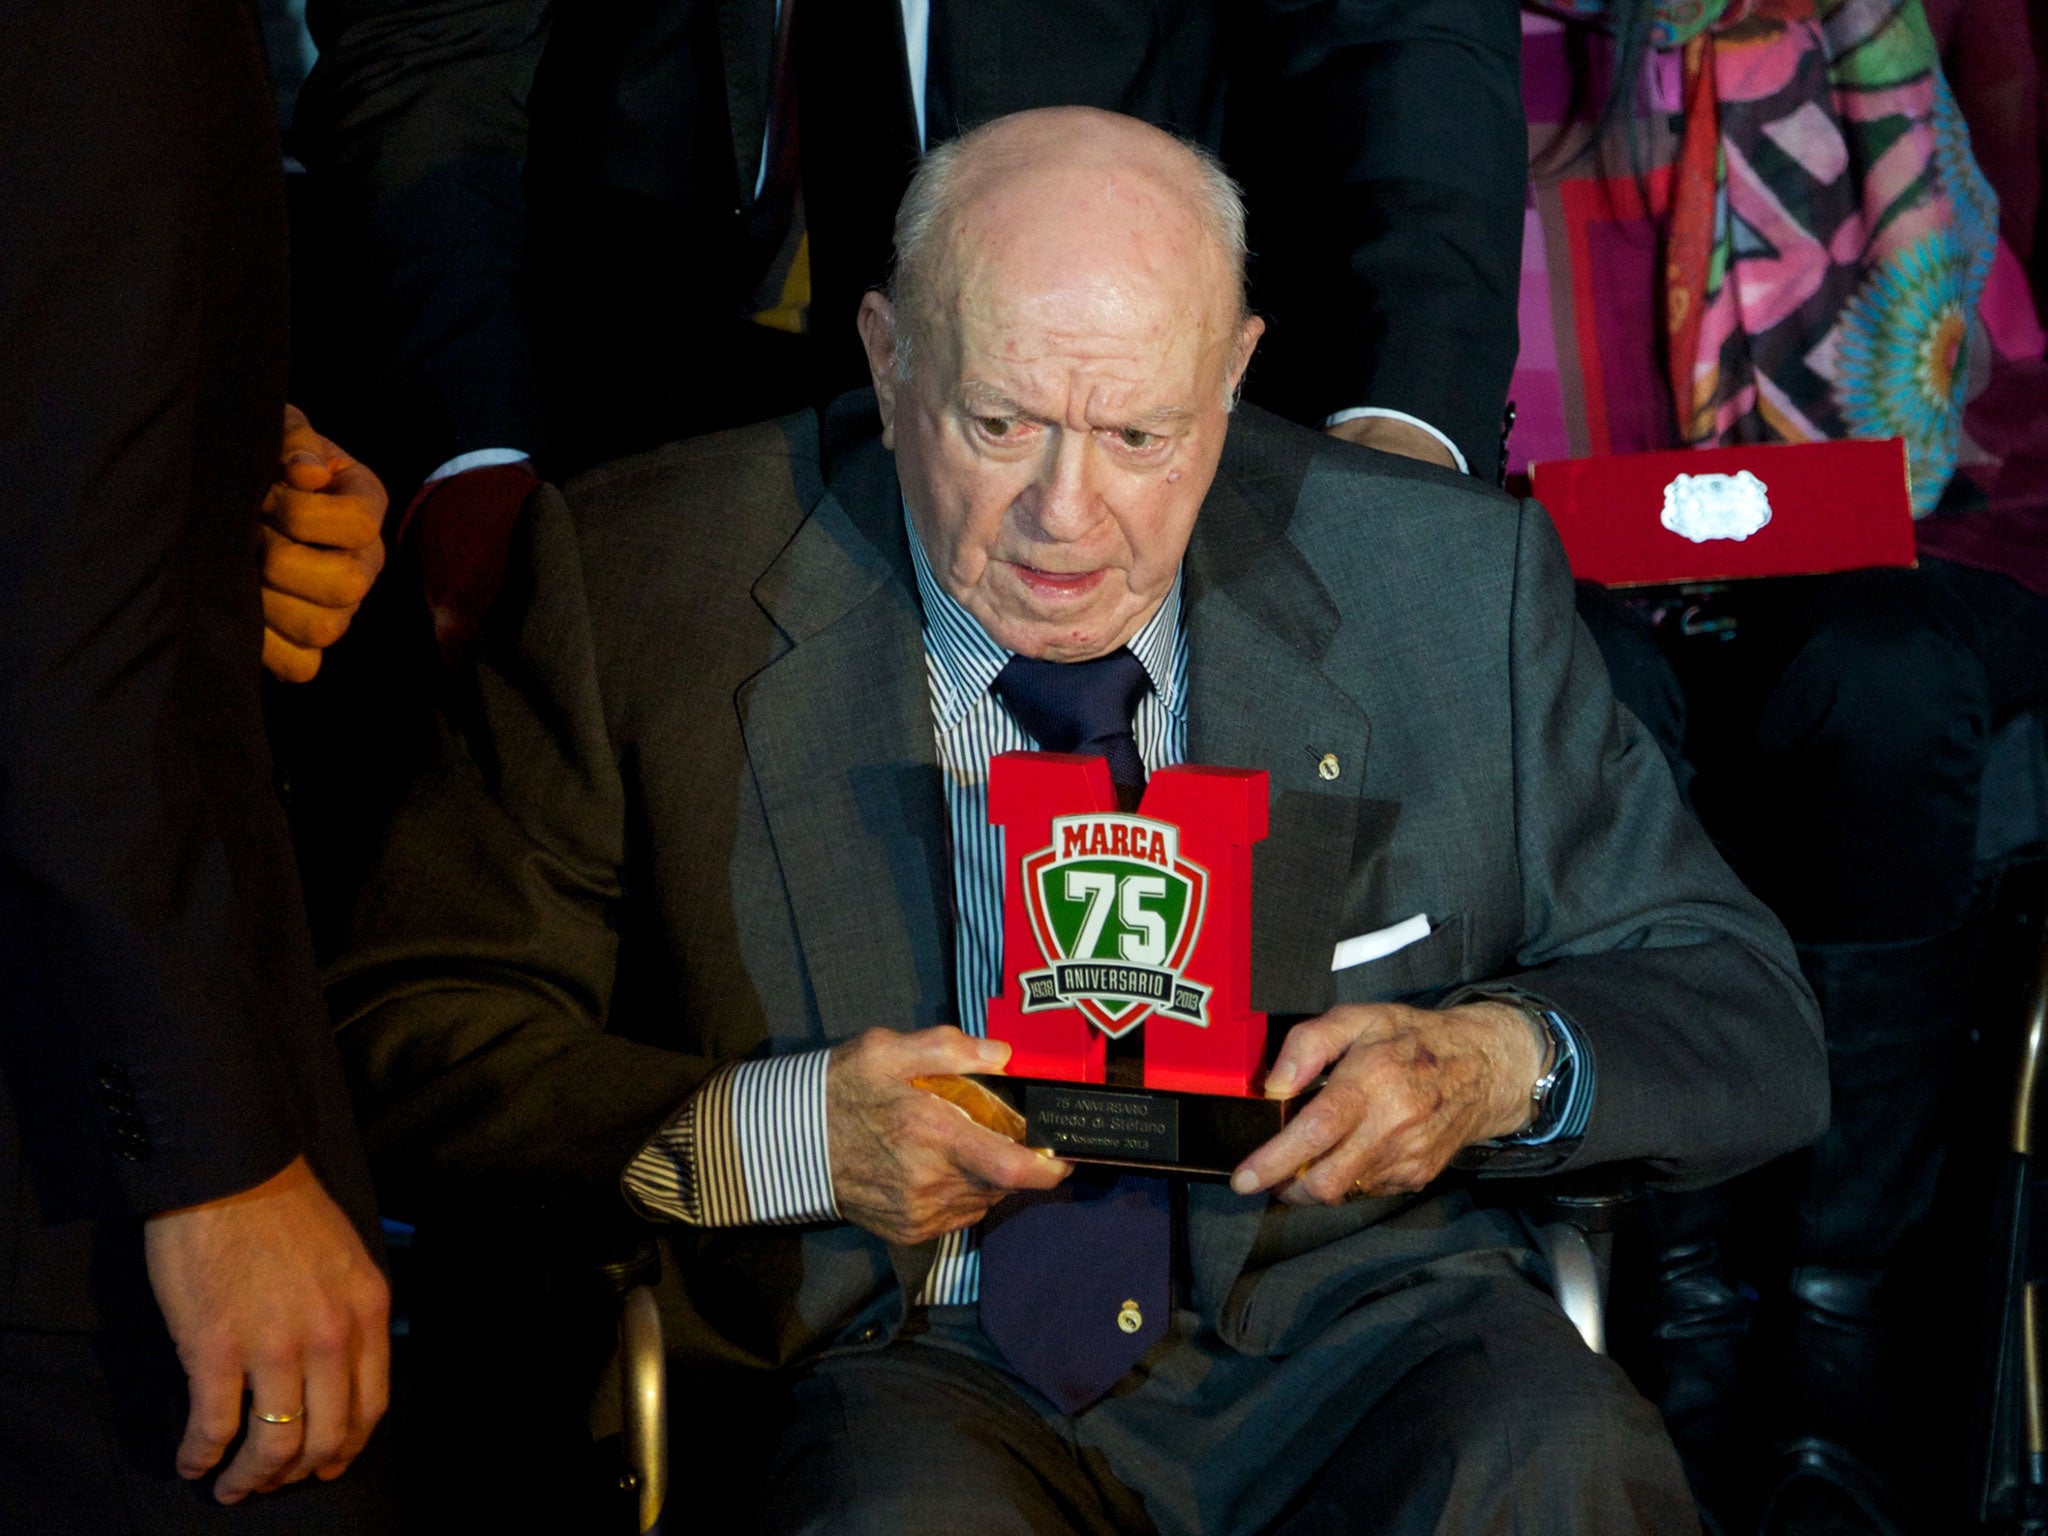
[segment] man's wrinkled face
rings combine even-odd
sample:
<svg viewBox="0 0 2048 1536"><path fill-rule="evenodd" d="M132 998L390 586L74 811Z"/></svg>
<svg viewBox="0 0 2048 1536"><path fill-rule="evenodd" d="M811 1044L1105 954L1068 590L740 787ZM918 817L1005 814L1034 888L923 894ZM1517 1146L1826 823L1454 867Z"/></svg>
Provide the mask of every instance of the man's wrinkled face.
<svg viewBox="0 0 2048 1536"><path fill-rule="evenodd" d="M889 367L896 318L877 294L863 314L878 389L905 499L936 576L1000 645L1024 655L1070 662L1102 655L1128 642L1169 592L1222 450L1230 399L1261 323L1241 320L1227 263L1184 217L1161 217L1143 201L1159 194L1141 185L1110 192L1131 238L1105 241L1102 228L1081 232L1064 252L1054 219L1013 238L1001 210L964 218L954 244L952 303L918 330L907 380Z"/></svg>

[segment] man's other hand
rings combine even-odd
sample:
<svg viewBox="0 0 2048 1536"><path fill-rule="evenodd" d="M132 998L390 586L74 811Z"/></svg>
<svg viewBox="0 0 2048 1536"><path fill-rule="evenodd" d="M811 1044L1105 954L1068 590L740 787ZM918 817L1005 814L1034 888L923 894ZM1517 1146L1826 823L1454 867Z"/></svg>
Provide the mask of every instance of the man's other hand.
<svg viewBox="0 0 2048 1536"><path fill-rule="evenodd" d="M302 411L286 406L279 474L263 501L260 532L262 601L265 624L262 652L263 666L285 682L305 682L317 674L324 650L340 640L384 565L381 528L389 497L377 476L312 429Z"/></svg>
<svg viewBox="0 0 2048 1536"><path fill-rule="evenodd" d="M387 1404L389 1288L353 1226L300 1158L264 1183L234 1196L150 1216L143 1228L150 1281L189 1381L190 1415L175 1461L181 1477L199 1479L215 1466L243 1424L243 1392L250 1393L250 1414L243 1446L216 1482L214 1497L225 1505L312 1475L336 1478L360 1451ZM297 1415L284 1423L267 1422L256 1415Z"/></svg>
<svg viewBox="0 0 2048 1536"><path fill-rule="evenodd" d="M1523 1130L1530 1114L1532 1089L1545 1067L1538 1031L1519 1009L1500 1002L1478 1002L1438 1011L1397 1004L1344 1005L1290 1030L1264 1088L1271 1097L1291 1096L1326 1070L1328 1081L1278 1135L1251 1154L1232 1176L1232 1187L1242 1194L1270 1188L1284 1203L1338 1204L1354 1194L1389 1195L1419 1191L1440 1174L1453 1155L1471 1144Z"/></svg>
<svg viewBox="0 0 2048 1536"><path fill-rule="evenodd" d="M1007 1045L972 1038L950 1025L908 1033L875 1028L833 1050L827 1076L828 1138L834 1193L844 1217L891 1243L914 1245L976 1222L1011 1191L1054 1187L1070 1172L1070 1165L1022 1146L978 1124L957 1106L911 1085L912 1077L999 1071L1010 1055Z"/></svg>
<svg viewBox="0 0 2048 1536"><path fill-rule="evenodd" d="M1380 451L1398 454L1456 470L1457 464L1448 448L1434 436L1411 423L1390 417L1366 416L1351 419L1326 428L1327 434Z"/></svg>

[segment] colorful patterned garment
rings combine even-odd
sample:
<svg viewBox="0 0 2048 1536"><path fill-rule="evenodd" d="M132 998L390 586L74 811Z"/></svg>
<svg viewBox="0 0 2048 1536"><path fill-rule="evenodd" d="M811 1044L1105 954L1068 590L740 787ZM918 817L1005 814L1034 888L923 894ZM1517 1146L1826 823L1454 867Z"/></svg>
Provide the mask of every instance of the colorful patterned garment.
<svg viewBox="0 0 2048 1536"><path fill-rule="evenodd" d="M1921 549L2004 571L2048 593L2048 367L2022 270L1997 239L1997 203L1971 156L1966 130L1942 75L1918 0L1666 0L1654 9L1642 92L1592 148L1615 51L1600 29L1608 0L1558 0L1553 17L1524 13L1524 91L1531 121L1532 187L1523 264L1522 351L1512 390L1519 412L1510 469L1541 459L1667 447L1900 435L1907 441L1916 515L1945 510L1921 526Z"/></svg>

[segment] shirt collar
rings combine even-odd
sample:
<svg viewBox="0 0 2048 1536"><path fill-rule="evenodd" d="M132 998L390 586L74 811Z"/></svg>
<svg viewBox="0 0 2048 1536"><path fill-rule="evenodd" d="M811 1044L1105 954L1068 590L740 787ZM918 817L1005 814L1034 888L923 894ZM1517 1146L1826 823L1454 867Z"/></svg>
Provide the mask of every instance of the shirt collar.
<svg viewBox="0 0 2048 1536"><path fill-rule="evenodd" d="M996 643L969 611L937 582L906 508L905 523L924 619L925 646L929 658L935 709L941 729L950 729L985 695L1014 653ZM1146 672L1161 703L1176 717L1184 708L1186 664L1180 624L1182 573L1178 570L1165 600L1127 644Z"/></svg>

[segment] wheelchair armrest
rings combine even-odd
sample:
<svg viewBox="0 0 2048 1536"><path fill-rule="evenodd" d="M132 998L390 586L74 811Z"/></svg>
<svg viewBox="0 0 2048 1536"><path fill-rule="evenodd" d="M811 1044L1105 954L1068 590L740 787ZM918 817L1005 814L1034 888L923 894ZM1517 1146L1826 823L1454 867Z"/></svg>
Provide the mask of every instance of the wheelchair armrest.
<svg viewBox="0 0 2048 1536"><path fill-rule="evenodd" d="M1604 1325L1604 1288L1598 1263L1584 1231L1567 1221L1553 1221L1533 1228L1534 1237L1552 1271L1554 1297L1575 1327L1590 1350L1603 1355L1607 1352Z"/></svg>
<svg viewBox="0 0 2048 1536"><path fill-rule="evenodd" d="M660 1319L652 1287L642 1285L622 1297L620 1322L623 1440L630 1473L637 1479L638 1529L643 1536L658 1529L667 1491L667 1408L665 1392L666 1355Z"/></svg>
<svg viewBox="0 0 2048 1536"><path fill-rule="evenodd" d="M619 1299L619 1334L623 1456L634 1495L640 1536L658 1532L668 1484L668 1451L665 1342L654 1288L660 1277L659 1253L651 1239L643 1239L628 1253L598 1265L599 1276Z"/></svg>
<svg viewBox="0 0 2048 1536"><path fill-rule="evenodd" d="M1525 1197L1521 1204L1536 1243L1552 1270L1554 1298L1593 1352L1606 1354L1604 1315L1613 1233L1620 1217L1635 1198L1635 1190L1610 1178L1600 1182L1562 1180L1547 1185Z"/></svg>

